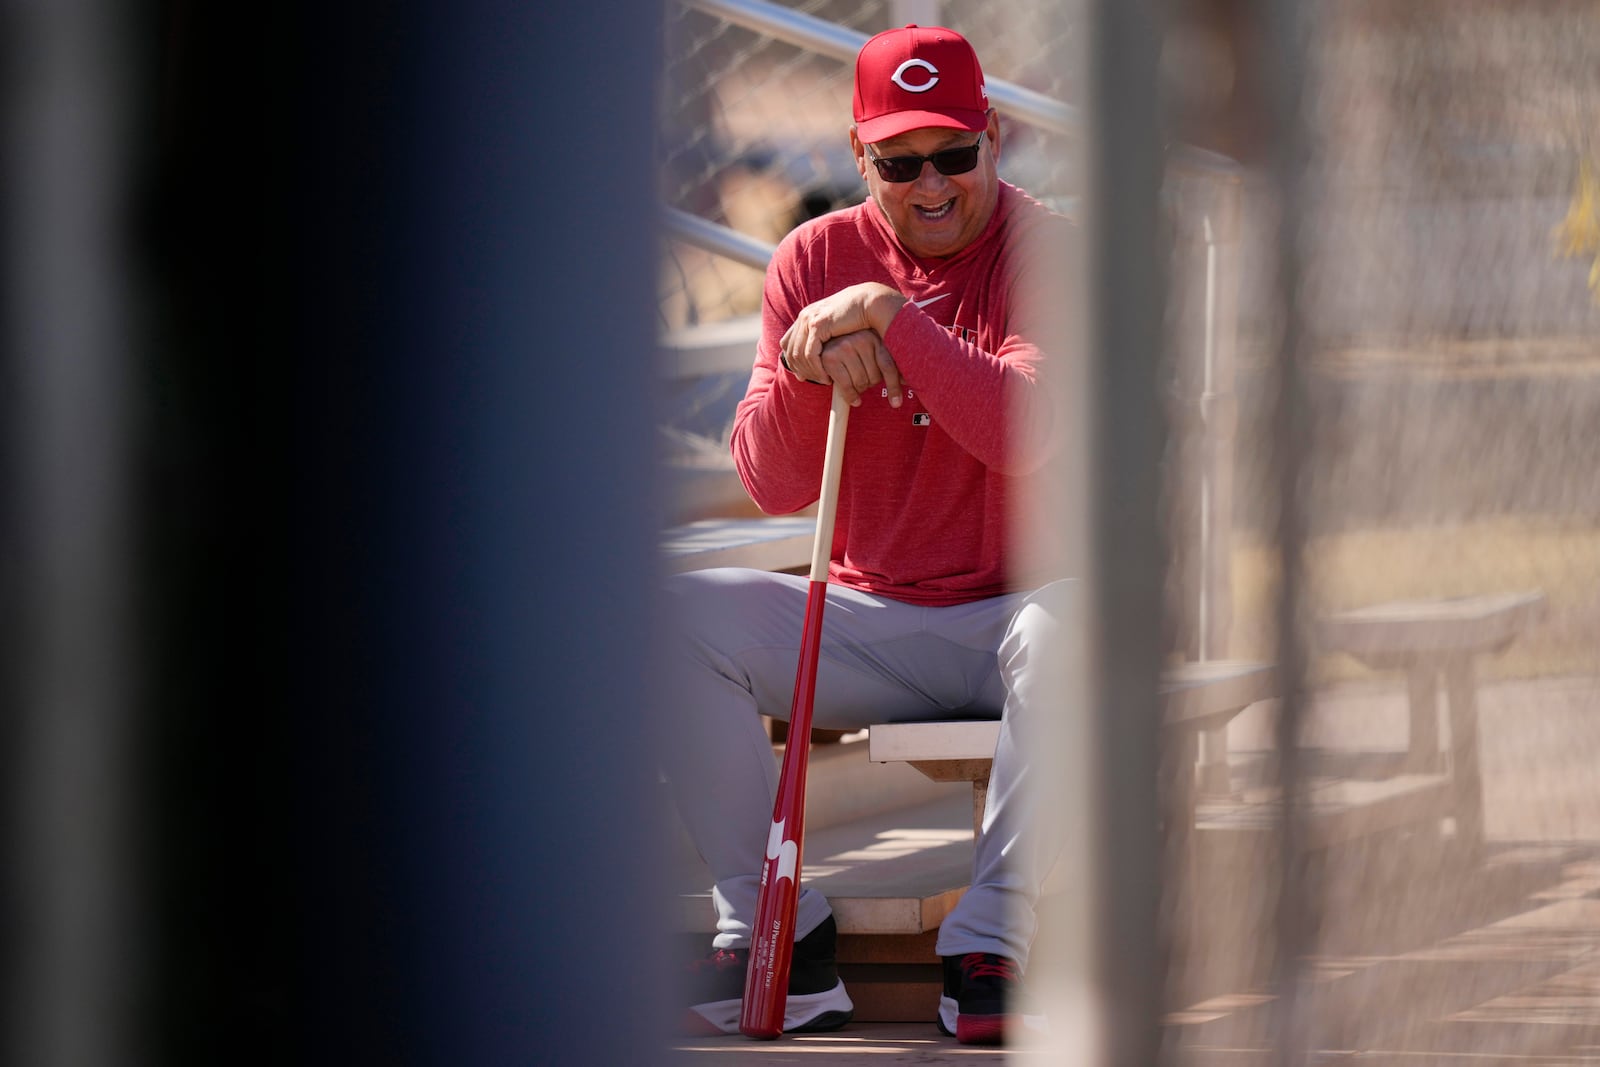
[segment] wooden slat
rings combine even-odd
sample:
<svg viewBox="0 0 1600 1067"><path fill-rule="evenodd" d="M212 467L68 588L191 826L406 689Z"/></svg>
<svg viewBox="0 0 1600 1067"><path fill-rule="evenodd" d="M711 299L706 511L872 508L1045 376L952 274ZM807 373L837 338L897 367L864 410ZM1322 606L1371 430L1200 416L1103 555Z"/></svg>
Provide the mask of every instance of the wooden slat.
<svg viewBox="0 0 1600 1067"><path fill-rule="evenodd" d="M999 720L957 720L953 721L874 724L868 732L869 759L874 762L991 761L996 748L1000 725Z"/></svg>
<svg viewBox="0 0 1600 1067"><path fill-rule="evenodd" d="M761 327L759 313L719 322L686 327L667 332L660 338L660 362L662 375L669 379L686 379L726 373L748 373L753 366Z"/></svg>
<svg viewBox="0 0 1600 1067"><path fill-rule="evenodd" d="M878 935L874 936L846 935L838 938L837 959L840 964L879 964L938 963L939 959L936 953L937 930L910 935Z"/></svg>
<svg viewBox="0 0 1600 1067"><path fill-rule="evenodd" d="M881 1022L912 1022L930 1024L936 1018L942 987L942 971L935 956L935 962L919 965L854 965L840 962L840 973L855 1006L854 1019L856 1023Z"/></svg>
<svg viewBox="0 0 1600 1067"><path fill-rule="evenodd" d="M1325 848L1384 831L1420 825L1452 815L1455 809L1454 787L1448 775L1404 775L1378 780L1316 778L1309 782L1303 797L1307 828L1307 848ZM1279 795L1275 789L1248 790L1238 801L1200 803L1197 814L1197 829L1202 832L1269 833L1281 817Z"/></svg>
<svg viewBox="0 0 1600 1067"><path fill-rule="evenodd" d="M700 520L668 529L663 535L661 549L668 571L673 573L717 567L736 566L778 571L809 566L816 525L815 518L803 516L782 516L761 518Z"/></svg>
<svg viewBox="0 0 1600 1067"><path fill-rule="evenodd" d="M1415 655L1419 653L1486 650L1505 644L1544 614L1547 599L1540 590L1513 593L1385 603L1341 613L1320 621L1316 629L1322 649L1349 652L1356 655L1375 654Z"/></svg>
<svg viewBox="0 0 1600 1067"><path fill-rule="evenodd" d="M965 892L971 877L973 835L970 826L970 798L963 790L955 790L945 799L910 810L887 814L806 833L801 871L803 884L827 895L841 935L866 934L920 935L937 929ZM708 891L683 893L678 899L677 927L687 931L710 932L714 929L714 915Z"/></svg>
<svg viewBox="0 0 1600 1067"><path fill-rule="evenodd" d="M1164 671L1160 683L1164 727L1215 728L1225 724L1244 708L1254 703L1278 696L1278 682L1276 668L1269 664L1247 661L1220 660L1189 663Z"/></svg>
<svg viewBox="0 0 1600 1067"><path fill-rule="evenodd" d="M837 886L830 879L811 877L802 872L803 883L820 891L828 898L840 934L868 934L915 935L937 930L965 893L971 878L971 856L970 847L962 861L950 863L943 877L909 876L889 870L873 871L870 885L860 883L848 888ZM679 895L677 928L694 932L712 933L716 929L709 891Z"/></svg>
<svg viewBox="0 0 1600 1067"><path fill-rule="evenodd" d="M1251 704L1276 695L1276 670L1270 665L1244 661L1215 661L1189 664L1164 672L1161 683L1165 724L1170 727L1197 728L1220 725ZM868 736L869 758L874 762L992 761L1001 725L998 720L947 720L943 721L882 724L872 725ZM970 775L958 774L946 777L968 779Z"/></svg>

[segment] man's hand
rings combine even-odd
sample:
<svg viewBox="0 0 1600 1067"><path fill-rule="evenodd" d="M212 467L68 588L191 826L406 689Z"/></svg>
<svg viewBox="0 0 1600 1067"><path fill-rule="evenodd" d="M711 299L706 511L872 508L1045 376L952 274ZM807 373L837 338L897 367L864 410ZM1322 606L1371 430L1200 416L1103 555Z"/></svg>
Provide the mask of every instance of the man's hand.
<svg viewBox="0 0 1600 1067"><path fill-rule="evenodd" d="M888 286L878 282L864 282L849 287L804 307L780 340L780 352L786 366L801 376L813 380L821 380L814 372L821 368L824 347L830 340L861 331L872 331L880 340L907 299Z"/></svg>
<svg viewBox="0 0 1600 1067"><path fill-rule="evenodd" d="M831 384L842 392L852 407L859 406L860 398L871 388L881 383L887 391L891 407L899 408L903 399L902 381L898 368L879 335L866 328L831 339L823 345L819 359L803 363L797 368L792 361L789 369L804 379L822 384Z"/></svg>

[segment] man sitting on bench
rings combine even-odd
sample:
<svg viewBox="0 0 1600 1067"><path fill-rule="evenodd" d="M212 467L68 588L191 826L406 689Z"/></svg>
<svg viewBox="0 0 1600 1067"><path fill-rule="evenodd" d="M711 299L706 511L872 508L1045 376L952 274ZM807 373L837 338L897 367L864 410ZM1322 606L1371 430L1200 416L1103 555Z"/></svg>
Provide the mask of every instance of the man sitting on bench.
<svg viewBox="0 0 1600 1067"><path fill-rule="evenodd" d="M818 728L855 729L874 722L951 717L1000 717L1003 723L970 888L940 929L937 945L947 976L937 1024L964 1044L1001 1042L1035 931L1034 903L1057 846L1056 803L1034 801L1056 775L1029 773L1043 718L1057 712L1078 596L1058 568L1020 575L1010 519L1048 471L1064 429L1046 380L1066 370L1060 269L1043 267L1075 240L1076 227L997 175L1002 133L972 47L949 29L911 26L878 34L857 56L851 144L869 195L860 205L804 223L783 241L766 275L761 336L747 393L737 410L731 448L744 486L764 512L780 514L801 510L817 500L832 387L845 388L853 400L838 507L814 715ZM696 961L685 983L689 1020L702 1031L735 1033L778 769L760 715L787 716L808 586L807 577L728 567L669 578L672 645L667 688L677 713L659 723L663 764L683 820L713 876L718 928L710 957ZM809 888L801 893L785 1030L825 1030L844 1025L854 1009L834 965L836 929L826 899ZM1028 284L1046 276L1051 291Z"/></svg>

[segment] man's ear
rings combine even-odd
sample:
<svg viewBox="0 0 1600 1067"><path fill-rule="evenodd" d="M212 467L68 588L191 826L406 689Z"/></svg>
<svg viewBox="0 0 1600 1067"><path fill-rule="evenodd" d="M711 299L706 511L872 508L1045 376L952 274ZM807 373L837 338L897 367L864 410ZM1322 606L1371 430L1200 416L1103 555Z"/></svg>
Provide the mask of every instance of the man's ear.
<svg viewBox="0 0 1600 1067"><path fill-rule="evenodd" d="M849 131L851 147L856 167L864 182L867 177L866 172L867 162L864 145L858 137L856 127L852 124Z"/></svg>
<svg viewBox="0 0 1600 1067"><path fill-rule="evenodd" d="M998 164L1000 158L1002 145L1001 130L997 109L990 108L988 112L988 124L985 134L985 138L992 147L996 163Z"/></svg>

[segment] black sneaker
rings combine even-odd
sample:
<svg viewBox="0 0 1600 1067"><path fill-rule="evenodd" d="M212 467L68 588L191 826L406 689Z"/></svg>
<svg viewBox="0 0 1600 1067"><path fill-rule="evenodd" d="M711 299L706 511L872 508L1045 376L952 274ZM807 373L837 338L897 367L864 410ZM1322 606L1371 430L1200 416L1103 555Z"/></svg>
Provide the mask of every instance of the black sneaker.
<svg viewBox="0 0 1600 1067"><path fill-rule="evenodd" d="M1008 1026L1015 1025L1012 1004L1019 982L1017 963L1007 958L987 953L969 953L964 956L943 956L943 994L940 1001L938 1024L940 1030L967 1045L998 1045L1004 1042Z"/></svg>
<svg viewBox="0 0 1600 1067"><path fill-rule="evenodd" d="M794 946L783 1025L784 1032L815 1032L837 1030L849 1022L853 1014L853 1005L838 974L836 959L837 927L832 915ZM693 962L686 977L688 1006L683 1021L684 1030L695 1035L738 1034L749 953L749 949L720 949L703 959Z"/></svg>

